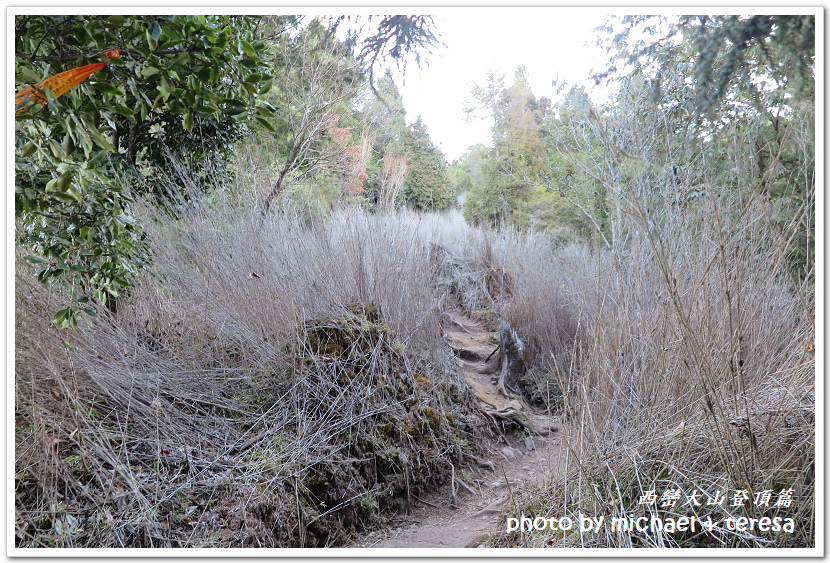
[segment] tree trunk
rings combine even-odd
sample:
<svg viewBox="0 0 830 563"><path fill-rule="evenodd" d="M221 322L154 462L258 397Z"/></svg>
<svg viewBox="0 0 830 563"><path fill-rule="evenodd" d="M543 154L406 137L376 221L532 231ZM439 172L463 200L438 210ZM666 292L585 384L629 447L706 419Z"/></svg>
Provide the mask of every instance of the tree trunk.
<svg viewBox="0 0 830 563"><path fill-rule="evenodd" d="M132 165L135 166L137 159L137 155L139 148L139 124L132 124L129 126L128 137L128 158Z"/></svg>
<svg viewBox="0 0 830 563"><path fill-rule="evenodd" d="M509 323L505 322L501 326L500 343L500 352L501 372L498 383L498 390L506 397L510 397L509 391L519 393L519 388L518 383L524 372L525 367L524 362L524 355L525 347L515 331L511 328Z"/></svg>

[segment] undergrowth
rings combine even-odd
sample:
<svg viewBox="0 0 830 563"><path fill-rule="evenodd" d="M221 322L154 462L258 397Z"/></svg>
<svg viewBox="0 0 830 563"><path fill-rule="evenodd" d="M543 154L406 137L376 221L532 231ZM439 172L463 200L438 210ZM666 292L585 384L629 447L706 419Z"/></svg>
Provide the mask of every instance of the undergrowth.
<svg viewBox="0 0 830 563"><path fill-rule="evenodd" d="M378 215L343 208L309 220L286 205L265 217L244 189L194 193L169 212L138 204L156 262L130 293L120 298L116 316L101 308L94 326L59 332L48 321L60 300L59 289L37 284L23 259L16 260L15 541L18 547L336 546L410 508L413 498L437 487L470 462L480 435L476 403L441 336L447 309L460 308L493 332L506 319L525 343L525 399L562 415L565 459L560 476L512 501L505 518L522 512L549 517L695 517L792 517L793 533L735 532L722 525L708 534L601 530L600 534L535 532L493 535L492 545L592 547L806 547L815 545L815 429L814 298L810 287L794 287L785 272L786 253L764 222L769 210L758 204L735 207L725 200L705 201L697 212L664 217L657 227L641 228L614 252L561 243L543 234L496 233L466 226L458 213ZM792 490L792 504L774 506L780 492ZM742 505L731 506L737 494L747 495ZM665 491L682 491L673 504ZM723 504L706 504L719 491Z"/></svg>
<svg viewBox="0 0 830 563"><path fill-rule="evenodd" d="M61 290L34 283L28 264L17 258L15 441L16 546L21 547L236 547L327 546L340 544L410 509L415 498L443 484L470 459L478 432L472 397L441 337L441 313L429 251L430 234L423 222L345 211L310 225L287 209L265 218L252 202L226 192L205 197L193 193L174 213L139 205L156 265L118 305L116 316L100 306L94 326L59 332L48 322Z"/></svg>
<svg viewBox="0 0 830 563"><path fill-rule="evenodd" d="M514 263L534 263L538 275L523 276L519 291L525 298L513 302L506 314L517 329L535 342L536 359L547 363L549 381L562 395L567 463L562 476L529 494L510 511L548 517L604 517L606 524L596 533L540 531L496 535L493 546L566 547L807 547L815 546L815 422L814 301L811 286L794 287L786 269L786 251L768 222L770 210L760 202L735 203L724 197L705 201L696 211L666 217L658 224L642 222L624 250L595 252L591 260L534 246L531 253L516 252ZM692 518L717 524L711 531L611 530L612 518L643 518ZM728 518L766 519L790 519L791 530L736 529Z"/></svg>

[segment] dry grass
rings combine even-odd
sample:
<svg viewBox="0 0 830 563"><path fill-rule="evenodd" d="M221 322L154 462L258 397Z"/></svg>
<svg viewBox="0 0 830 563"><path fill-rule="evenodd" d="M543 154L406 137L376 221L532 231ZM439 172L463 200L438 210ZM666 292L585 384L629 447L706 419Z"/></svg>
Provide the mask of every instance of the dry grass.
<svg viewBox="0 0 830 563"><path fill-rule="evenodd" d="M302 221L288 204L266 219L243 188L202 197L195 194L175 217L142 207L157 265L120 304L118 317L103 316L93 327L61 333L48 325L58 290L38 285L23 260L16 263L16 545L21 546L335 546L406 507L411 496L434 488L468 460L477 432L470 394L442 340L442 312L453 306L490 321L506 318L526 343L532 395L563 413L568 428L566 477L523 497L523 512L549 516L648 514L793 517L795 534L736 533L721 529L712 534L502 534L498 545L633 546L814 546L814 361L805 345L814 339L814 303L810 292L792 287L783 271L784 250L770 234L763 206L732 207L722 200L631 235L629 246L615 255L574 246L562 248L546 236L487 232L466 226L458 213L378 215L339 209L322 220ZM729 491L724 507L701 506L647 507L637 503L644 491L675 489L702 494ZM751 503L758 492L793 488L792 507L762 510ZM751 499L744 508L728 506L735 491L746 489ZM488 283L488 271L510 281L495 295Z"/></svg>
<svg viewBox="0 0 830 563"><path fill-rule="evenodd" d="M658 514L663 516L764 517L794 518L795 533L735 532L722 526L711 534L619 532L612 535L609 525L599 534L512 534L501 537L498 545L636 547L640 546L803 547L814 546L815 374L813 357L814 321L812 297L792 287L783 265L784 253L766 226L767 209L759 205L732 207L723 200L705 202L702 208L681 218L666 219L617 256L606 254L559 269L556 252L534 262L541 265L541 276L524 279L533 303L562 290L559 300L549 307L520 306L512 308L514 326L547 326L549 333L528 329L535 339L547 333L538 346L551 352L548 364L558 388L564 391L565 416L570 427L568 474L539 494L527 496L524 512L552 516L587 514L609 518ZM660 506L663 492L679 488L684 494L674 506ZM788 507L773 507L782 489L793 488L793 504ZM640 497L650 489L658 494L655 507L640 503ZM755 505L756 493L773 491L769 506ZM745 490L749 498L744 507L732 505L735 492ZM728 498L723 506L705 504L718 490ZM557 353L563 334L573 338L566 354ZM686 502L696 488L702 507Z"/></svg>
<svg viewBox="0 0 830 563"><path fill-rule="evenodd" d="M422 219L403 220L348 211L335 213L325 222L308 226L287 209L265 220L252 201L226 193L206 198L192 193L190 203L178 208L179 218L139 205L153 248L156 266L119 305L117 317L104 314L92 327L61 333L48 325L58 289L37 285L24 261L17 260L16 543L22 547L336 546L362 530L375 527L409 505L411 498L448 480L455 466L468 462L476 432L469 394L441 337L440 312L429 254L430 232Z"/></svg>

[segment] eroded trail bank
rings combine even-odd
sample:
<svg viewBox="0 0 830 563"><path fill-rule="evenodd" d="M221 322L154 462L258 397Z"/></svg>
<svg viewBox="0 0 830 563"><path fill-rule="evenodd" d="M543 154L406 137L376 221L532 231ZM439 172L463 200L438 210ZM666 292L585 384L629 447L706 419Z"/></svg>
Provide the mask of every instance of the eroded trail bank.
<svg viewBox="0 0 830 563"><path fill-rule="evenodd" d="M452 484L424 498L415 498L411 513L394 520L390 527L367 534L354 543L351 547L374 548L465 548L484 547L491 533L499 533L497 526L502 514L516 507L516 494L523 489L553 476L565 465L563 457L567 450L561 447L559 418L531 410L518 399L503 396L497 389L498 373L487 373L487 361L497 344L481 323L467 318L455 311L447 315L445 337L456 356L458 365L479 401L482 415L491 421L492 436L479 445L481 453L477 465L452 469L457 472ZM511 419L518 421L527 427L511 423Z"/></svg>

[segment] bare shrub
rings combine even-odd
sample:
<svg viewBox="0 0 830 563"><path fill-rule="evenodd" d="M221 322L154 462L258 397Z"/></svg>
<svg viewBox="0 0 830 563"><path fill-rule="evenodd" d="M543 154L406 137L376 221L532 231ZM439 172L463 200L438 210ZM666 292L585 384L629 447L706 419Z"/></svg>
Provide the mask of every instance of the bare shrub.
<svg viewBox="0 0 830 563"><path fill-rule="evenodd" d="M514 324L536 322L537 352L550 351L549 372L555 374L570 428L569 455L574 462L566 476L526 501L551 516L587 514L621 517L643 515L758 518L764 516L792 517L796 525L793 534L743 533L720 526L711 533L681 534L632 531L556 537L507 535L498 540L503 544L631 547L646 546L806 547L815 545L814 313L810 246L815 186L809 111L798 108L779 129L777 119L769 146L759 148L761 124L775 116L738 112L703 129L684 109L666 100L656 103L639 76L623 82L617 102L604 108L584 107L582 116L555 125L552 147L577 173L582 191L569 191L553 180L538 183L563 195L592 221L605 248L589 253L584 249L576 263L557 271L554 258L529 261L528 275L518 277L530 303L513 305ZM607 192L608 232L590 206L590 188L597 183ZM793 505L757 502L765 494L792 490ZM674 503L659 496L667 491L703 495L702 508L683 496ZM771 183L791 201L789 220L767 186ZM667 504L640 504L641 497L651 489ZM684 89L683 74L673 74L662 84ZM717 492L730 497L724 505L707 505L705 501ZM730 505L736 493L747 494L747 502ZM792 270L793 259L802 256L801 270Z"/></svg>
<svg viewBox="0 0 830 563"><path fill-rule="evenodd" d="M567 441L573 464L563 478L524 500L548 516L603 514L608 518L634 516L696 516L700 522L710 513L716 522L729 517L788 517L796 521L794 534L739 533L722 525L709 534L625 531L611 534L608 526L598 536L575 534L553 539L539 535L506 536L500 541L536 545L599 546L638 547L708 546L787 547L814 545L814 363L811 349L814 333L811 299L791 286L783 252L763 221L769 211L762 203L739 206L715 197L702 203L698 212L669 217L645 231L617 261L603 252L597 255L594 268L568 268L541 293L553 294L555 284L573 284L580 328L572 345L569 365L553 354L555 338L549 337L550 370L557 374L570 431ZM668 490L684 491L678 502L660 506L661 494ZM793 506L774 505L778 494L791 488ZM648 490L657 491L656 505L639 504ZM705 504L718 491L728 497L722 506ZM730 506L737 491L747 491L744 506ZM756 494L772 492L770 504L755 505ZM702 507L687 501L695 489Z"/></svg>
<svg viewBox="0 0 830 563"><path fill-rule="evenodd" d="M383 165L380 177L381 184L378 196L378 209L383 213L389 213L394 210L397 199L401 192L404 185L408 170L407 160L405 156L398 156L386 155L383 160Z"/></svg>
<svg viewBox="0 0 830 563"><path fill-rule="evenodd" d="M523 238L513 235L495 248L496 262L517 279L512 298L504 303L504 315L527 345L527 361L532 365L545 368L534 382L538 396L548 402L548 396L556 402L563 392L548 365L552 358L560 370L567 370L571 365L575 341L580 330L580 322L584 306L584 291L588 288L582 281L592 274L596 267L586 249L576 246L561 249L548 236L532 235Z"/></svg>

